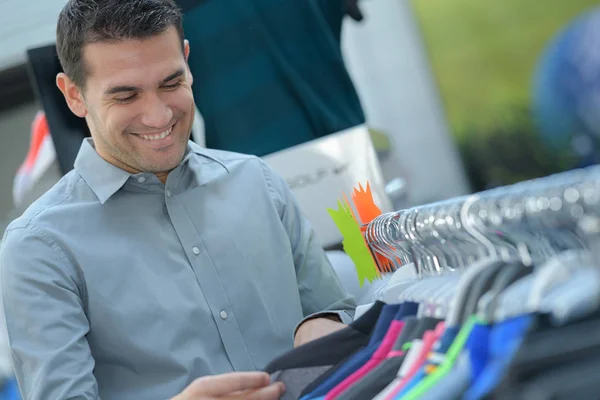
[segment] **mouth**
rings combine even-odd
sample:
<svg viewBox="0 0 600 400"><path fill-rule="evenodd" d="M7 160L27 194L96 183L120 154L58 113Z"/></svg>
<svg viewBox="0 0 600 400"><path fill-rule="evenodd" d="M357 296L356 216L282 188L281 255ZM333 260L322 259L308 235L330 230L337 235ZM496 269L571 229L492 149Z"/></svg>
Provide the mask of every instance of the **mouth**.
<svg viewBox="0 0 600 400"><path fill-rule="evenodd" d="M154 134L136 134L136 136L148 141L157 141L162 140L170 136L173 130L174 125L173 125L166 130L162 132Z"/></svg>

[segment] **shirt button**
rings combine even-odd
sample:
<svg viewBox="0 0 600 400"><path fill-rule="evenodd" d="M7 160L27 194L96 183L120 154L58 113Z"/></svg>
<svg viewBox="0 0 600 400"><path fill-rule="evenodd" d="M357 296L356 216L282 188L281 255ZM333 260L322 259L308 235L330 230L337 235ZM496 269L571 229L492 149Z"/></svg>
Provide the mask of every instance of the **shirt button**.
<svg viewBox="0 0 600 400"><path fill-rule="evenodd" d="M223 320L227 319L228 315L226 311L225 312L224 310L220 312L220 316Z"/></svg>
<svg viewBox="0 0 600 400"><path fill-rule="evenodd" d="M169 199L171 197L171 193L170 190L167 189L166 191L166 195Z"/></svg>
<svg viewBox="0 0 600 400"><path fill-rule="evenodd" d="M142 184L143 183L146 181L146 178L142 176L143 177L140 177L137 179L138 183Z"/></svg>
<svg viewBox="0 0 600 400"><path fill-rule="evenodd" d="M195 255L199 255L200 254L200 250L199 248L194 246L192 249L192 250Z"/></svg>

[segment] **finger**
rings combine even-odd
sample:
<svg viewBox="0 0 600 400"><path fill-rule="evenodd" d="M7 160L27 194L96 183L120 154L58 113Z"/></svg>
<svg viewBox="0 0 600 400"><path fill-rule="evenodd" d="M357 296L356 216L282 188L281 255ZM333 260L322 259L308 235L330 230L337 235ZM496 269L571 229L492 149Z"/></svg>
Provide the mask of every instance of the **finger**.
<svg viewBox="0 0 600 400"><path fill-rule="evenodd" d="M285 387L283 383L278 382L264 388L243 393L237 395L226 399L231 400L279 400L281 396L285 393Z"/></svg>
<svg viewBox="0 0 600 400"><path fill-rule="evenodd" d="M268 374L261 372L245 372L241 373L231 373L214 376L200 378L198 381L198 386L202 388L203 394L210 396L221 396L240 391L256 389L261 389L269 385L270 379Z"/></svg>

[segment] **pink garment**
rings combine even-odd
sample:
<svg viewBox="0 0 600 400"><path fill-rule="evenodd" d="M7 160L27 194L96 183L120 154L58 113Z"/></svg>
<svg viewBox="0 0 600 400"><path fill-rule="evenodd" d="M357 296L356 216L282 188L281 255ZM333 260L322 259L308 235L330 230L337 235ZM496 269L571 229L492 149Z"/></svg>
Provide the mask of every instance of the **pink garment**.
<svg viewBox="0 0 600 400"><path fill-rule="evenodd" d="M398 394L404 387L421 368L426 361L429 354L434 344L442 335L444 331L444 323L440 322L436 327L435 331L430 331L426 332L423 338L423 344L420 352L416 360L406 374L392 392L389 393L385 400L394 400Z"/></svg>
<svg viewBox="0 0 600 400"><path fill-rule="evenodd" d="M365 376L385 359L390 351L393 349L394 344L398 337L403 327L404 323L403 321L393 321L390 326L382 342L369 361L327 393L324 400L334 400L346 390Z"/></svg>

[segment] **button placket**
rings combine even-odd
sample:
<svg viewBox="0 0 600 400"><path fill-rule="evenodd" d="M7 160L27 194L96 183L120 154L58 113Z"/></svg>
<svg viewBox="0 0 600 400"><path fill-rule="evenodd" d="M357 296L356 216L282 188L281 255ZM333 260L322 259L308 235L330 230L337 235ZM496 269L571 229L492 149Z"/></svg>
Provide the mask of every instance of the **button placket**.
<svg viewBox="0 0 600 400"><path fill-rule="evenodd" d="M215 323L233 367L239 370L248 370L256 368L246 348L245 342L228 299L225 293L225 289L218 274L217 269L208 253L204 243L200 237L195 237L197 231L186 211L178 201L167 201L166 203L171 220L180 237L186 253L199 285L206 299L209 308L215 319ZM164 195L168 197L167 188Z"/></svg>

